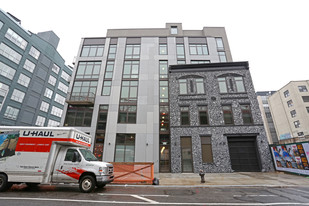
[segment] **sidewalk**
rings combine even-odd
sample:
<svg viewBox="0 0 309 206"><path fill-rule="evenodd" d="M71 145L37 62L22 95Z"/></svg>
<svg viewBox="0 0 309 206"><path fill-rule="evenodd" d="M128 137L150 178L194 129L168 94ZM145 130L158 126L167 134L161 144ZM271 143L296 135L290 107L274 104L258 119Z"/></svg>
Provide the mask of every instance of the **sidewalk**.
<svg viewBox="0 0 309 206"><path fill-rule="evenodd" d="M237 172L233 173L205 173L205 183L201 183L201 179L198 174L190 173L156 173L154 176L158 178L161 186L203 186L207 187L234 186L260 186L277 187L300 186L309 187L309 177L292 174L288 174L283 172Z"/></svg>

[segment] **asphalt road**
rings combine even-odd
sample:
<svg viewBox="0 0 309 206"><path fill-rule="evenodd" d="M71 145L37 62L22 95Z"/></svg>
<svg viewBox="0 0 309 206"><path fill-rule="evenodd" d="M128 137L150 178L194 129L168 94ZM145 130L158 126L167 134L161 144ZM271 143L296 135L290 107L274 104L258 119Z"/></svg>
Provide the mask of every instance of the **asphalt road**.
<svg viewBox="0 0 309 206"><path fill-rule="evenodd" d="M77 185L39 186L38 189L31 189L24 185L18 185L6 192L0 193L0 206L4 205L17 206L53 206L58 205L73 206L85 205L89 206L106 205L205 205L209 206L214 205L300 205L309 205L309 187L229 187L189 187L185 186L181 187L161 186L137 186L115 185L108 185L102 189L97 189L92 193L85 194L80 192Z"/></svg>

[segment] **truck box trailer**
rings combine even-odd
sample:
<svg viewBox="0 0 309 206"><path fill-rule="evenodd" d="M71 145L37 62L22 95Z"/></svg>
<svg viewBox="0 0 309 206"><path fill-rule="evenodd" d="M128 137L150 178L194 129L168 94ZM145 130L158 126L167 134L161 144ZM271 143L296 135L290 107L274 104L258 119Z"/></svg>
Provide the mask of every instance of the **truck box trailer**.
<svg viewBox="0 0 309 206"><path fill-rule="evenodd" d="M0 126L0 191L4 191L10 188L14 183L25 183L31 186L39 184L68 183L78 183L79 187L82 192L91 192L96 187L103 187L114 180L113 169L113 165L109 163L98 161L89 149L91 145L91 136L74 128L64 127L27 127L5 126Z"/></svg>

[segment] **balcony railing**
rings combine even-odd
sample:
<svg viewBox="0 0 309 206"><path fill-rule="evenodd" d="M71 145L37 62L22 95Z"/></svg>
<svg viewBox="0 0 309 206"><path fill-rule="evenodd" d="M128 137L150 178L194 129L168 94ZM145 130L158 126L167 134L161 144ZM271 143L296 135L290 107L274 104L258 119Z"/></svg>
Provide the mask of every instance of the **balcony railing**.
<svg viewBox="0 0 309 206"><path fill-rule="evenodd" d="M82 105L80 104L87 105L93 105L95 101L95 95L94 93L82 92L80 93L74 92L72 93L68 93L68 95L66 101L68 104L75 105Z"/></svg>

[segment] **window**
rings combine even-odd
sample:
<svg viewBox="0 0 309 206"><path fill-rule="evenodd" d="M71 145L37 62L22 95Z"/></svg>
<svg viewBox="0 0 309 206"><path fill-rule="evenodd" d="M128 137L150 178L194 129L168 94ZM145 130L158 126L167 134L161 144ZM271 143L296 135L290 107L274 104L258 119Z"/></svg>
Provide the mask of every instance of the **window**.
<svg viewBox="0 0 309 206"><path fill-rule="evenodd" d="M108 57L108 59L115 59L116 53L117 45L110 45Z"/></svg>
<svg viewBox="0 0 309 206"><path fill-rule="evenodd" d="M294 124L295 128L300 128L300 121L298 120L293 122L295 123Z"/></svg>
<svg viewBox="0 0 309 206"><path fill-rule="evenodd" d="M205 93L204 88L204 83L203 78L197 78L195 79L196 89L196 93L199 94L204 94Z"/></svg>
<svg viewBox="0 0 309 206"><path fill-rule="evenodd" d="M9 89L9 86L0 82L0 96L4 96L5 97Z"/></svg>
<svg viewBox="0 0 309 206"><path fill-rule="evenodd" d="M121 94L120 98L120 102L137 102L137 95L138 85L138 81L122 81Z"/></svg>
<svg viewBox="0 0 309 206"><path fill-rule="evenodd" d="M186 61L184 60L177 60L177 64L179 65L182 64L186 64Z"/></svg>
<svg viewBox="0 0 309 206"><path fill-rule="evenodd" d="M160 73L160 78L168 78L168 61L159 61Z"/></svg>
<svg viewBox="0 0 309 206"><path fill-rule="evenodd" d="M64 97L61 95L57 93L56 92L55 99L54 98L55 102L57 102L62 105L66 104L65 103L65 97Z"/></svg>
<svg viewBox="0 0 309 206"><path fill-rule="evenodd" d="M38 126L44 126L46 118L45 120L45 117L39 116L38 116L37 117L35 125Z"/></svg>
<svg viewBox="0 0 309 206"><path fill-rule="evenodd" d="M223 106L222 108L223 110L224 124L229 125L234 124L233 116L232 111L232 107L230 106Z"/></svg>
<svg viewBox="0 0 309 206"><path fill-rule="evenodd" d="M0 63L0 75L1 75L11 80L12 80L15 74L16 70L5 64L1 62Z"/></svg>
<svg viewBox="0 0 309 206"><path fill-rule="evenodd" d="M41 111L48 112L49 107L49 103L48 103L44 101L42 101L40 108Z"/></svg>
<svg viewBox="0 0 309 206"><path fill-rule="evenodd" d="M292 118L296 117L296 110L293 110L291 111L290 112Z"/></svg>
<svg viewBox="0 0 309 206"><path fill-rule="evenodd" d="M104 79L112 79L113 77L114 65L114 61L108 61L106 66Z"/></svg>
<svg viewBox="0 0 309 206"><path fill-rule="evenodd" d="M28 44L26 40L25 40L20 36L12 30L9 28L6 33L5 36L8 39L22 49L25 50L25 49L27 45Z"/></svg>
<svg viewBox="0 0 309 206"><path fill-rule="evenodd" d="M49 120L48 123L48 125L46 126L51 127L58 127L60 124L60 122L52 120Z"/></svg>
<svg viewBox="0 0 309 206"><path fill-rule="evenodd" d="M119 108L118 123L136 123L136 116L137 106L135 105L120 105Z"/></svg>
<svg viewBox="0 0 309 206"><path fill-rule="evenodd" d="M57 107L53 106L52 107L51 114L52 114L58 117L61 117L62 115L63 110Z"/></svg>
<svg viewBox="0 0 309 206"><path fill-rule="evenodd" d="M177 26L171 26L171 30L170 31L172 35L177 35L178 34L178 30Z"/></svg>
<svg viewBox="0 0 309 206"><path fill-rule="evenodd" d="M61 76L61 78L68 82L70 81L70 77L71 77L69 74L64 71L62 71Z"/></svg>
<svg viewBox="0 0 309 206"><path fill-rule="evenodd" d="M53 91L48 88L46 88L44 95L46 97L50 99L51 99L52 95L53 95Z"/></svg>
<svg viewBox="0 0 309 206"><path fill-rule="evenodd" d="M74 99L78 101L82 101L86 99L93 98L95 97L97 86L97 81L75 81L72 91L71 99Z"/></svg>
<svg viewBox="0 0 309 206"><path fill-rule="evenodd" d="M191 60L191 64L205 64L210 63L210 60Z"/></svg>
<svg viewBox="0 0 309 206"><path fill-rule="evenodd" d="M180 107L180 115L181 125L190 125L189 112L189 107Z"/></svg>
<svg viewBox="0 0 309 206"><path fill-rule="evenodd" d="M117 134L116 137L115 156L115 162L134 162L135 158L135 134Z"/></svg>
<svg viewBox="0 0 309 206"><path fill-rule="evenodd" d="M68 149L66 153L65 160L64 161L72 162L73 161L74 153L79 154L76 149Z"/></svg>
<svg viewBox="0 0 309 206"><path fill-rule="evenodd" d="M160 131L168 131L169 129L169 107L167 106L160 106Z"/></svg>
<svg viewBox="0 0 309 206"><path fill-rule="evenodd" d="M234 79L236 86L236 91L239 92L245 92L244 81L243 82L243 77L234 77Z"/></svg>
<svg viewBox="0 0 309 206"><path fill-rule="evenodd" d="M55 85L57 81L57 79L51 75L49 77L48 83L52 85L52 86L56 86Z"/></svg>
<svg viewBox="0 0 309 206"><path fill-rule="evenodd" d="M104 96L109 96L111 91L111 89L112 81L106 81L106 79L103 83L103 87L102 94Z"/></svg>
<svg viewBox="0 0 309 206"><path fill-rule="evenodd" d="M184 45L182 44L177 44L176 47L177 59L181 59L185 58L185 54Z"/></svg>
<svg viewBox="0 0 309 206"><path fill-rule="evenodd" d="M226 55L224 51L219 51L218 53L220 62L227 62Z"/></svg>
<svg viewBox="0 0 309 206"><path fill-rule="evenodd" d="M138 78L139 76L139 61L125 61L124 63L123 78Z"/></svg>
<svg viewBox="0 0 309 206"><path fill-rule="evenodd" d="M304 132L298 132L297 135L300 136L304 136Z"/></svg>
<svg viewBox="0 0 309 206"><path fill-rule="evenodd" d="M57 74L59 73L60 69L60 67L55 64L53 64L52 69L53 72Z"/></svg>
<svg viewBox="0 0 309 206"><path fill-rule="evenodd" d="M101 62L79 62L78 68L77 69L76 78L93 78L97 79L99 76L100 69L101 65Z"/></svg>
<svg viewBox="0 0 309 206"><path fill-rule="evenodd" d="M103 56L104 46L105 45L86 45L82 47L81 57L92 57Z"/></svg>
<svg viewBox="0 0 309 206"><path fill-rule="evenodd" d="M168 102L168 81L160 81L160 100L161 104L163 102Z"/></svg>
<svg viewBox="0 0 309 206"><path fill-rule="evenodd" d="M22 103L25 95L25 93L19 90L15 89L14 88L11 98L12 100Z"/></svg>
<svg viewBox="0 0 309 206"><path fill-rule="evenodd" d="M126 45L126 49L125 56L126 59L140 58L140 45Z"/></svg>
<svg viewBox="0 0 309 206"><path fill-rule="evenodd" d="M69 105L67 111L67 113L64 126L74 126L89 127L91 126L91 122L93 111L93 107L85 106L75 106Z"/></svg>
<svg viewBox="0 0 309 206"><path fill-rule="evenodd" d="M105 132L107 120L108 110L108 105L100 105L99 108L99 113L98 117L97 130L104 130Z"/></svg>
<svg viewBox="0 0 309 206"><path fill-rule="evenodd" d="M199 116L199 121L200 125L207 125L209 124L208 119L208 111L207 106L198 106Z"/></svg>
<svg viewBox="0 0 309 206"><path fill-rule="evenodd" d="M2 28L3 24L4 23L0 21L0 30Z"/></svg>
<svg viewBox="0 0 309 206"><path fill-rule="evenodd" d="M208 49L206 44L190 44L189 46L191 56L192 55L208 55Z"/></svg>
<svg viewBox="0 0 309 206"><path fill-rule="evenodd" d="M203 163L213 163L213 155L212 150L211 137L209 136L201 136L201 143L202 155L202 159Z"/></svg>
<svg viewBox="0 0 309 206"><path fill-rule="evenodd" d="M284 91L284 97L289 97L290 95L288 90Z"/></svg>
<svg viewBox="0 0 309 206"><path fill-rule="evenodd" d="M306 87L307 86L298 86L299 91L302 92L308 92L308 91Z"/></svg>
<svg viewBox="0 0 309 206"><path fill-rule="evenodd" d="M180 94L188 94L187 85L187 80L185 79L179 79L178 82L179 82L179 86Z"/></svg>
<svg viewBox="0 0 309 206"><path fill-rule="evenodd" d="M38 60L39 56L40 56L40 52L35 48L32 46L29 52L29 56L30 55L36 59Z"/></svg>
<svg viewBox="0 0 309 206"><path fill-rule="evenodd" d="M29 84L31 79L27 76L21 73L17 82L21 85L22 85L26 87L28 87Z"/></svg>
<svg viewBox="0 0 309 206"><path fill-rule="evenodd" d="M242 105L240 106L241 108L243 123L246 124L253 124L253 120L250 107L249 105Z"/></svg>
<svg viewBox="0 0 309 206"><path fill-rule="evenodd" d="M34 69L36 65L27 59L26 60L23 67L25 69L32 73L33 73Z"/></svg>
<svg viewBox="0 0 309 206"><path fill-rule="evenodd" d="M303 102L309 102L309 96L302 96Z"/></svg>
<svg viewBox="0 0 309 206"><path fill-rule="evenodd" d="M58 87L59 90L65 93L69 92L68 91L68 86L67 86L61 82L59 82Z"/></svg>
<svg viewBox="0 0 309 206"><path fill-rule="evenodd" d="M227 87L226 78L224 77L220 77L222 78L218 78L219 88L220 93L227 93Z"/></svg>
<svg viewBox="0 0 309 206"><path fill-rule="evenodd" d="M167 55L167 44L159 44L159 54L162 55Z"/></svg>
<svg viewBox="0 0 309 206"><path fill-rule="evenodd" d="M0 46L0 54L14 62L14 63L19 64L20 60L21 60L22 56L18 53L5 44L3 43L1 43Z"/></svg>
<svg viewBox="0 0 309 206"><path fill-rule="evenodd" d="M292 107L293 106L293 102L294 101L291 100L287 101L287 103L288 107Z"/></svg>
<svg viewBox="0 0 309 206"><path fill-rule="evenodd" d="M19 112L19 109L11 107L12 106L7 106L7 108L4 114L4 117L9 119L16 120Z"/></svg>
<svg viewBox="0 0 309 206"><path fill-rule="evenodd" d="M215 38L216 42L217 48L219 50L224 50L224 46L223 41L221 37L217 37Z"/></svg>

